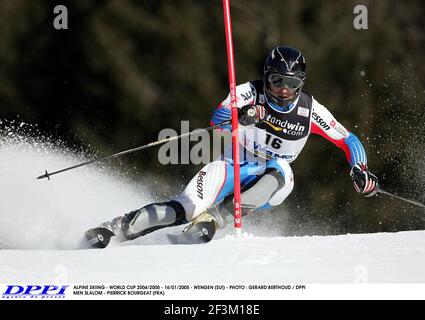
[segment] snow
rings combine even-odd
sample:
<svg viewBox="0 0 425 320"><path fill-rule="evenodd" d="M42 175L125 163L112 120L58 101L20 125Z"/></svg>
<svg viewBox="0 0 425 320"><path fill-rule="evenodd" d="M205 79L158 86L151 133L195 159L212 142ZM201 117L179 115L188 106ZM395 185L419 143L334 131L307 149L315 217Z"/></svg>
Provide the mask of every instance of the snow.
<svg viewBox="0 0 425 320"><path fill-rule="evenodd" d="M248 283L414 283L425 283L425 231L412 231L411 232L302 237L264 237L246 236L240 240L228 235L203 245L144 244L146 240L138 239L121 246L115 246L106 249L72 250L2 250L0 254L0 282L49 283L56 280L59 275L71 283L188 283ZM154 236L159 238L167 232L162 230Z"/></svg>
<svg viewBox="0 0 425 320"><path fill-rule="evenodd" d="M53 171L82 162L83 158L59 148L36 141L18 140L8 133L4 139L0 139L0 258L0 283L143 283L202 283L206 284L239 283L275 284L296 283L325 283L329 284L366 283L425 283L425 231L414 231L410 232L301 237L283 237L245 224L243 239L234 239L232 226L219 230L213 242L202 245L170 245L165 234L181 232L182 226L162 230L123 244L113 244L104 250L84 249L82 238L84 231L104 221L142 206L152 200L148 190L135 185L124 178L113 174L108 169L91 166L78 169L52 177L51 181L35 179L47 169Z"/></svg>
<svg viewBox="0 0 425 320"><path fill-rule="evenodd" d="M83 157L72 154L64 149L22 138L12 137L12 140L0 141L0 190L1 194L0 209L0 248L21 249L74 249L78 247L81 240L81 234L87 229L112 218L143 206L151 201L145 189L140 185L136 186L123 177L114 174L106 167L88 166L52 176L50 181L46 179L40 180L35 179L44 173L46 169L50 172L88 160Z"/></svg>

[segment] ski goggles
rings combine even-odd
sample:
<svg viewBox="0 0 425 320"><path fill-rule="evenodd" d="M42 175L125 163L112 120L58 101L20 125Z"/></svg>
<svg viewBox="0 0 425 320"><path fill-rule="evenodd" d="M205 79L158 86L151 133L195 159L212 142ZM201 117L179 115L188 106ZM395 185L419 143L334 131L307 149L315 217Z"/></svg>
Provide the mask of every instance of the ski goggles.
<svg viewBox="0 0 425 320"><path fill-rule="evenodd" d="M303 80L298 78L275 73L274 73L267 75L267 79L271 86L277 88L286 88L293 91L298 90L303 84Z"/></svg>

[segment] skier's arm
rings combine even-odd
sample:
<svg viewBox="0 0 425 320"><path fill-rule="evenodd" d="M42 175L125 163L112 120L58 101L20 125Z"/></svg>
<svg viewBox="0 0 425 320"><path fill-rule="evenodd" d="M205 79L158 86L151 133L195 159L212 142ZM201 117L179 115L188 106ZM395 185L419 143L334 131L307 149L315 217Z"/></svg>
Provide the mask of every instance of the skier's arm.
<svg viewBox="0 0 425 320"><path fill-rule="evenodd" d="M351 168L350 175L353 181L354 187L356 191L366 196L371 196L376 194L379 184L378 178L368 170L366 153L362 144L356 136L339 123L327 109L313 98L312 119L312 125L311 132L320 135L344 151Z"/></svg>
<svg viewBox="0 0 425 320"><path fill-rule="evenodd" d="M355 134L349 131L335 119L331 113L322 105L313 99L312 120L311 132L320 135L341 149L345 152L346 158L349 163L351 168L357 163L361 162L367 165L367 158L365 150L362 144Z"/></svg>
<svg viewBox="0 0 425 320"><path fill-rule="evenodd" d="M231 110L230 106L226 106L221 103L220 103L218 107L214 110L212 117L210 121L210 125L215 125L220 123L231 119ZM225 130L229 130L231 129L231 125L229 123L228 125L220 126L219 129Z"/></svg>
<svg viewBox="0 0 425 320"><path fill-rule="evenodd" d="M255 88L248 82L237 86L236 90L237 94L237 106L239 109L247 105L253 105L255 102ZM230 95L228 95L226 99L222 102L219 105L214 111L210 123L211 125L215 125L227 120L231 120L231 112ZM225 125L218 128L225 130L226 129L230 130L232 125L228 124L230 125Z"/></svg>

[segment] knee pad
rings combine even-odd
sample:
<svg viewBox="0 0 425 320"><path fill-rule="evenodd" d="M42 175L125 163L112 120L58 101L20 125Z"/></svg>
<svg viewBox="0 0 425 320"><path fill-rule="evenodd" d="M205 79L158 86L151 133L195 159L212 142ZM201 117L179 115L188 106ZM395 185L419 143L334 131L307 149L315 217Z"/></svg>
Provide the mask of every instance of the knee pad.
<svg viewBox="0 0 425 320"><path fill-rule="evenodd" d="M178 202L173 200L167 202L150 204L140 209L136 210L124 215L121 224L121 229L124 237L129 240L142 236L162 228L181 224L185 222L185 212L183 206Z"/></svg>

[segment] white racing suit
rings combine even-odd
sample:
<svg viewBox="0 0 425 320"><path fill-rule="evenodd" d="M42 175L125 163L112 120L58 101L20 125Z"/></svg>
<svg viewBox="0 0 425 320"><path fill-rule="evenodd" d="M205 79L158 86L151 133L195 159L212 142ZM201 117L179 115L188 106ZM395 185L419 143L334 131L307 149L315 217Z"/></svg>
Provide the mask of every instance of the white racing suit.
<svg viewBox="0 0 425 320"><path fill-rule="evenodd" d="M343 150L351 167L358 162L367 163L365 151L357 137L342 126L323 105L319 103L311 96L303 92L292 104L284 108L269 103L265 94L262 80L257 80L237 86L237 108L247 105L264 105L268 115L264 121L251 126L240 128L239 136L241 152L240 172L241 182L241 202L243 214L276 206L282 203L294 188L294 179L290 164L299 155L311 133L320 135ZM114 233L122 231L124 240L134 238L164 227L178 225L191 221L210 208L220 206L220 213L231 213L233 205L233 164L231 156L226 153L220 159L208 164L198 172L179 196L167 202L151 204L127 214L122 218L115 219L117 223L113 224ZM211 124L218 124L231 118L230 100L228 96L214 112ZM221 126L221 130L228 130L230 126Z"/></svg>

